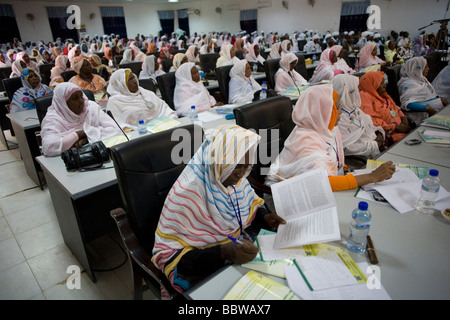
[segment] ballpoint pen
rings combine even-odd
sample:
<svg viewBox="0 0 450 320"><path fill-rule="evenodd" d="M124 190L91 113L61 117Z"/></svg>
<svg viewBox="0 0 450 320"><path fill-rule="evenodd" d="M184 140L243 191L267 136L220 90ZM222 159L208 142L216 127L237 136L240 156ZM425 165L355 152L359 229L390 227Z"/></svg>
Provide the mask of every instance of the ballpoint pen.
<svg viewBox="0 0 450 320"><path fill-rule="evenodd" d="M370 262L373 264L377 264L378 262L378 261L375 250L373 246L373 244L370 236L368 234L367 237L367 245L366 247Z"/></svg>
<svg viewBox="0 0 450 320"><path fill-rule="evenodd" d="M246 244L240 240L237 239L231 236L228 236L228 238L232 241L237 244L241 244L239 245Z"/></svg>

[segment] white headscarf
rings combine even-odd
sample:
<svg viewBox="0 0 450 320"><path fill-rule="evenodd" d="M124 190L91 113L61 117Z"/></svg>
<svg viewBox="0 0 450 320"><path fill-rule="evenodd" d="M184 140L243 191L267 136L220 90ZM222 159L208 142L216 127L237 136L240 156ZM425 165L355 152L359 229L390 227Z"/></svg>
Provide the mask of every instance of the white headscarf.
<svg viewBox="0 0 450 320"><path fill-rule="evenodd" d="M361 100L359 92L359 78L355 76L342 74L334 77L331 81L334 89L340 96L340 107L343 111L338 126L341 133L345 155L359 155L367 157L374 157L380 153L377 142L375 141L377 137L375 133L377 130L384 135L384 130L380 127L375 127L370 116L366 114L359 109L361 105Z"/></svg>
<svg viewBox="0 0 450 320"><path fill-rule="evenodd" d="M254 80L251 75L248 79L245 75L245 71L248 63L247 60L240 60L230 69L230 76L231 78L229 84L229 103L235 104L240 103L247 102L251 102L254 97L254 93L259 90L261 90L261 86Z"/></svg>
<svg viewBox="0 0 450 320"><path fill-rule="evenodd" d="M279 42L272 44L270 53L267 59L268 60L281 58L281 56L279 52L279 47L280 49L281 43Z"/></svg>
<svg viewBox="0 0 450 320"><path fill-rule="evenodd" d="M133 53L132 49L126 49L123 54L122 60L121 60L120 64L122 64L134 62Z"/></svg>
<svg viewBox="0 0 450 320"><path fill-rule="evenodd" d="M441 71L436 77L433 81L432 84L435 89L437 94L441 97L445 98L446 100L450 102L450 61L449 64L443 69Z"/></svg>
<svg viewBox="0 0 450 320"><path fill-rule="evenodd" d="M260 54L257 56L256 57L255 50L255 46L257 45L260 49L264 50L264 47L255 43L249 47L249 53L246 54L245 59L250 62L258 62L262 64L263 65L265 61L265 60Z"/></svg>
<svg viewBox="0 0 450 320"><path fill-rule="evenodd" d="M121 127L129 127L135 129L137 128L139 120L144 120L144 124L160 116L166 116L172 118L178 118L175 112L169 107L165 101L156 96L157 95L153 92L140 87L138 91L133 93L128 89L126 72L132 73L130 69L117 69L112 75L109 81L107 91L110 96L108 100L107 109L111 111L114 117Z"/></svg>
<svg viewBox="0 0 450 320"><path fill-rule="evenodd" d="M186 62L179 67L175 73L176 79L176 84L174 94L174 103L178 116L188 116L191 110L191 106L195 106L198 112L208 111L212 106L216 104L216 100L211 96L205 86L200 82L196 82L192 80L191 69L195 67L195 64L191 62Z"/></svg>
<svg viewBox="0 0 450 320"><path fill-rule="evenodd" d="M287 47L291 44L290 40L286 40L288 39L281 41L281 49L282 47L281 57L282 57L287 54L290 53L290 52Z"/></svg>
<svg viewBox="0 0 450 320"><path fill-rule="evenodd" d="M409 103L416 102L429 105L438 111L442 109L443 107L441 100L437 98L437 93L431 84L423 74L423 70L427 67L427 60L423 57L414 57L407 61L402 68L402 77L398 82L398 87L400 95L401 107L406 110Z"/></svg>
<svg viewBox="0 0 450 320"><path fill-rule="evenodd" d="M334 65L331 61L331 55L334 51L330 49L325 49L321 54L319 66L315 69L313 75L310 80L310 83L317 83L323 80L331 80L335 74L335 70L336 70Z"/></svg>
<svg viewBox="0 0 450 320"><path fill-rule="evenodd" d="M139 75L139 79L146 79L151 78L155 84L156 83L157 83L156 77L165 73L164 71L159 69L155 71L155 67L157 64L159 68L159 64L156 63L156 58L153 54L148 56L147 55L142 65L142 69Z"/></svg>
<svg viewBox="0 0 450 320"><path fill-rule="evenodd" d="M233 47L234 49L234 46L230 44L223 44L221 47L220 53L220 57L218 59L216 63L216 67L219 67L236 64L235 63L240 60L236 57L231 58L231 54L230 52Z"/></svg>
<svg viewBox="0 0 450 320"><path fill-rule="evenodd" d="M199 55L198 53L196 57L195 54L195 49L198 48L196 45L190 45L188 49L186 51L186 56L188 57L188 61L191 62L200 62Z"/></svg>
<svg viewBox="0 0 450 320"><path fill-rule="evenodd" d="M298 61L297 56L293 53L288 53L281 58L280 63L280 67L276 73L274 77L275 83L275 91L280 92L284 91L291 87L298 87L302 85L306 85L308 83L298 72L294 70L290 71L290 64L294 61Z"/></svg>

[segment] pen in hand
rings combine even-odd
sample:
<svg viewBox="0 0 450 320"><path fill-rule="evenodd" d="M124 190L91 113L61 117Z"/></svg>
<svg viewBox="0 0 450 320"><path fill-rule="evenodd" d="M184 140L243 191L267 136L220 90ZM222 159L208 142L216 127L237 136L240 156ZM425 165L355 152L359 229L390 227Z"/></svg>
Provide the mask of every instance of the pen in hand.
<svg viewBox="0 0 450 320"><path fill-rule="evenodd" d="M251 245L250 243L246 243L242 241L231 236L228 236L229 239L235 243L239 245L245 245L249 246ZM258 247L258 252L260 252L260 250Z"/></svg>
<svg viewBox="0 0 450 320"><path fill-rule="evenodd" d="M370 236L368 234L367 237L367 243L366 247L370 262L372 263L370 264L376 264L378 263L378 259L376 255L375 249L374 249L372 241Z"/></svg>

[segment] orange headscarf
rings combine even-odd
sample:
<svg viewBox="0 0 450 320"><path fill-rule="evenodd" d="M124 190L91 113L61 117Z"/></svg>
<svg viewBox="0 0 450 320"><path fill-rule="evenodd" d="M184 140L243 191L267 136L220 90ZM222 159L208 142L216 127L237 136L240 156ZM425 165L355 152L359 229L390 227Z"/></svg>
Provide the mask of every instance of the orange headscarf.
<svg viewBox="0 0 450 320"><path fill-rule="evenodd" d="M338 93L334 90L333 91L333 104L331 116L330 121L328 128L331 132L334 129L336 121L338 114L336 103L339 97Z"/></svg>

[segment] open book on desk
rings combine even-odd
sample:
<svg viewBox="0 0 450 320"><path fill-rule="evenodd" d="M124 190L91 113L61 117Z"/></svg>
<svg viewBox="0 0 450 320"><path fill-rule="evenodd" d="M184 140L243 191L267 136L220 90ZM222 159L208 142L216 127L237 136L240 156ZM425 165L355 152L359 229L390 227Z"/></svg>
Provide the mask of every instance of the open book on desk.
<svg viewBox="0 0 450 320"><path fill-rule="evenodd" d="M437 114L423 120L423 121L421 125L430 127L439 128L443 129L450 130L450 116L446 116Z"/></svg>
<svg viewBox="0 0 450 320"><path fill-rule="evenodd" d="M271 186L272 194L277 214L288 222L284 225L279 225L274 245L274 249L279 249L299 246L316 243L340 240L340 233L338 220L336 203L332 192L327 173L324 169L315 169L310 171L275 184Z"/></svg>

